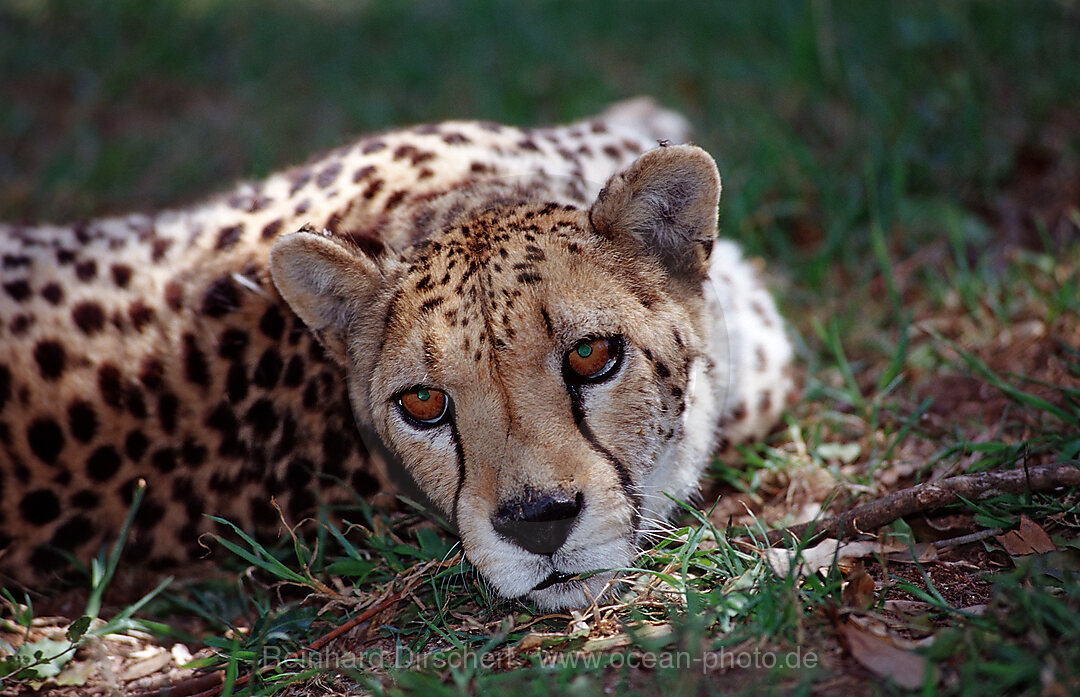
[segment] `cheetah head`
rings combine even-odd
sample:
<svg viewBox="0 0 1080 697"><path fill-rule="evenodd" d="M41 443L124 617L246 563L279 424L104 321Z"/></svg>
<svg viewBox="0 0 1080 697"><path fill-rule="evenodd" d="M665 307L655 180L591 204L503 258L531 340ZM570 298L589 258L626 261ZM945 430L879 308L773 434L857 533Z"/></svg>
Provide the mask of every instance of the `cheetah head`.
<svg viewBox="0 0 1080 697"><path fill-rule="evenodd" d="M355 417L395 454L426 496L457 525L467 557L504 597L528 597L547 609L583 605L609 588L617 570L629 565L642 540L672 512L672 498L692 496L713 440L724 376L705 350L709 330L702 293L716 229L720 181L712 157L694 146L668 146L649 151L609 181L589 209L551 203L533 189L516 196L463 194L472 203L451 205L437 229L409 230L399 237L421 240L398 252L369 255L339 238L306 231L281 238L272 249L271 271L282 296L345 367ZM429 215L411 215L408 221L440 219Z"/></svg>

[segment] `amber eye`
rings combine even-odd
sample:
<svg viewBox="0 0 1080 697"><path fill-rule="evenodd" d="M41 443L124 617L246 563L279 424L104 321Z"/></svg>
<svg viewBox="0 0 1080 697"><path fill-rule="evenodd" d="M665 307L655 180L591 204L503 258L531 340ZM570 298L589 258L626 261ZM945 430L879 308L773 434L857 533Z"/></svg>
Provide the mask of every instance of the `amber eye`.
<svg viewBox="0 0 1080 697"><path fill-rule="evenodd" d="M621 354L621 343L618 338L584 339L578 342L567 355L566 361L572 377L593 381L601 379L610 374L618 362Z"/></svg>
<svg viewBox="0 0 1080 697"><path fill-rule="evenodd" d="M414 387L400 394L397 401L406 416L422 425L428 426L440 424L448 412L448 399L445 393L436 389L424 387Z"/></svg>

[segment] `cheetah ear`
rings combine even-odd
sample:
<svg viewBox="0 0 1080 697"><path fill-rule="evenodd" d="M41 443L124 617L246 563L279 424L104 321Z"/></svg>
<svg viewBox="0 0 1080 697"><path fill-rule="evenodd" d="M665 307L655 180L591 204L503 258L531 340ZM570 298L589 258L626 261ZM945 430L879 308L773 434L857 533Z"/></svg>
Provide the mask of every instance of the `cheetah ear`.
<svg viewBox="0 0 1080 697"><path fill-rule="evenodd" d="M625 170L611 177L590 210L590 221L598 233L613 240L628 234L660 259L673 277L699 279L708 274L708 260L717 232L717 210L721 187L719 174L715 163L709 154L695 145L660 146L643 154Z"/></svg>
<svg viewBox="0 0 1080 697"><path fill-rule="evenodd" d="M340 363L345 364L347 334L361 310L370 306L381 284L382 275L377 264L363 253L353 253L340 243L314 232L302 231L279 238L270 250L270 269L273 280L281 295L292 309L316 335L332 357Z"/></svg>

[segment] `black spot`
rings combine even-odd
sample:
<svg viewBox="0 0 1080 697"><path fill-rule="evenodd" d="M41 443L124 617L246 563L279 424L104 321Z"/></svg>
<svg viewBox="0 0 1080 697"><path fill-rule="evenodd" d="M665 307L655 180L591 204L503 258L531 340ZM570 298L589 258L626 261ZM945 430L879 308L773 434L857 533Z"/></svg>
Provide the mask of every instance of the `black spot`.
<svg viewBox="0 0 1080 697"><path fill-rule="evenodd" d="M85 443L92 441L96 433L98 424L95 411L90 403L80 400L68 405L68 424L70 432L75 439Z"/></svg>
<svg viewBox="0 0 1080 697"><path fill-rule="evenodd" d="M324 189L331 185L336 180L340 173L342 168L340 162L333 162L321 171L319 173L316 178L316 183L318 187Z"/></svg>
<svg viewBox="0 0 1080 697"><path fill-rule="evenodd" d="M118 288L126 288L128 285L133 274L132 268L125 264L113 264L110 269L113 281Z"/></svg>
<svg viewBox="0 0 1080 697"><path fill-rule="evenodd" d="M381 489L378 480L368 472L361 470L357 470L352 473L350 484L354 491L359 495L363 497L368 497L376 493Z"/></svg>
<svg viewBox="0 0 1080 697"><path fill-rule="evenodd" d="M40 546L35 548L29 559L29 563L36 572L43 575L48 575L66 567L69 563L60 551L46 546Z"/></svg>
<svg viewBox="0 0 1080 697"><path fill-rule="evenodd" d="M309 182L311 178L311 174L309 170L305 169L297 172L292 175L292 180L289 192L289 196L292 196Z"/></svg>
<svg viewBox="0 0 1080 697"><path fill-rule="evenodd" d="M262 316L259 326L262 333L272 340L280 340L283 334L285 327L285 319L278 306L270 306Z"/></svg>
<svg viewBox="0 0 1080 697"><path fill-rule="evenodd" d="M663 362L657 361L655 364L658 375L662 378L666 378L670 376L670 372Z"/></svg>
<svg viewBox="0 0 1080 697"><path fill-rule="evenodd" d="M318 382L313 378L306 383L302 398L302 405L307 409L313 409L318 402L319 396L319 389Z"/></svg>
<svg viewBox="0 0 1080 697"><path fill-rule="evenodd" d="M262 239L267 240L272 238L278 234L283 225L283 220L277 219L264 226L261 233Z"/></svg>
<svg viewBox="0 0 1080 697"><path fill-rule="evenodd" d="M176 429L177 421L177 415L179 407L179 401L177 397L171 393L165 393L159 398L158 407L158 418L163 430L169 434L173 433Z"/></svg>
<svg viewBox="0 0 1080 697"><path fill-rule="evenodd" d="M9 324L9 329L12 334L17 336L23 334L35 320L30 316L25 314L21 314L14 317Z"/></svg>
<svg viewBox="0 0 1080 697"><path fill-rule="evenodd" d="M87 476L96 481L103 482L113 477L121 467L121 456L113 446L102 446L95 450L86 461Z"/></svg>
<svg viewBox="0 0 1080 697"><path fill-rule="evenodd" d="M89 489L84 489L74 494L70 500L72 506L77 508L86 509L92 509L97 507L100 501L100 497L98 493Z"/></svg>
<svg viewBox="0 0 1080 697"><path fill-rule="evenodd" d="M86 282L90 281L96 278L97 272L97 265L95 261L91 259L76 264L75 269L76 274L79 280Z"/></svg>
<svg viewBox="0 0 1080 697"><path fill-rule="evenodd" d="M541 306L541 314L545 327L546 331L549 336L554 336L553 327L551 319L549 314L545 308Z"/></svg>
<svg viewBox="0 0 1080 697"><path fill-rule="evenodd" d="M311 361L319 363L325 363L328 361L323 345L316 341L311 341L308 346L308 355Z"/></svg>
<svg viewBox="0 0 1080 697"><path fill-rule="evenodd" d="M257 527L264 528L269 528L278 522L278 515L276 510L267 500L265 496L259 495L252 495L249 500L249 506L251 510L252 521Z"/></svg>
<svg viewBox="0 0 1080 697"><path fill-rule="evenodd" d="M203 313L211 317L222 317L239 308L241 303L238 289L231 276L226 275L219 278L209 285L203 297L201 309Z"/></svg>
<svg viewBox="0 0 1080 697"><path fill-rule="evenodd" d="M323 432L322 443L322 451L325 463L324 471L331 472L340 468L344 460L349 457L352 451L353 440L344 436L339 430L329 427Z"/></svg>
<svg viewBox="0 0 1080 697"><path fill-rule="evenodd" d="M239 441L238 432L238 423L231 406L225 402L221 402L207 418L205 422L207 426L221 432L222 439L217 452L221 455L231 457L242 456L245 452L245 446Z"/></svg>
<svg viewBox="0 0 1080 697"><path fill-rule="evenodd" d="M164 507L154 499L147 496L142 502L135 516L136 525L141 529L148 530L156 526L160 521L164 513ZM147 552L138 556L142 557L149 556L149 549ZM132 548L131 553L135 555L135 548Z"/></svg>
<svg viewBox="0 0 1080 697"><path fill-rule="evenodd" d="M386 147L384 142L377 140L372 140L363 144L361 151L364 154L369 154L380 151Z"/></svg>
<svg viewBox="0 0 1080 697"><path fill-rule="evenodd" d="M398 207L404 200L407 194L407 192L403 190L399 190L392 193L388 198L385 204L384 209L388 211Z"/></svg>
<svg viewBox="0 0 1080 697"><path fill-rule="evenodd" d="M45 489L40 489L31 492L24 496L19 505L22 518L27 522L33 525L44 525L56 519L60 513L60 500L53 491Z"/></svg>
<svg viewBox="0 0 1080 697"><path fill-rule="evenodd" d="M26 300L32 293L30 286L25 279L4 284L5 291L15 300L20 302Z"/></svg>
<svg viewBox="0 0 1080 697"><path fill-rule="evenodd" d="M293 355L288 362L283 379L283 385L287 387L296 387L300 385L303 380L304 374L304 359L299 355Z"/></svg>
<svg viewBox="0 0 1080 697"><path fill-rule="evenodd" d="M171 472L177 466L177 455L175 449L167 447L158 450L153 453L151 457L151 462L155 468L160 472L165 473Z"/></svg>
<svg viewBox="0 0 1080 697"><path fill-rule="evenodd" d="M146 401L143 391L137 385L129 384L125 396L125 400L128 411L136 418L146 418L147 414Z"/></svg>
<svg viewBox="0 0 1080 697"><path fill-rule="evenodd" d="M137 299L131 303L128 309L128 315L133 327L137 331L141 331L148 324L153 321L155 314L154 310L143 303L142 299Z"/></svg>
<svg viewBox="0 0 1080 697"><path fill-rule="evenodd" d="M64 294L60 285L56 283L50 283L42 288L41 293L42 297L46 299L50 304L57 305L62 301Z"/></svg>
<svg viewBox="0 0 1080 697"><path fill-rule="evenodd" d="M32 265L32 260L29 256L6 254L3 257L3 267L7 269L23 267L28 267Z"/></svg>
<svg viewBox="0 0 1080 697"><path fill-rule="evenodd" d="M170 239L160 238L153 241L151 248L151 260L156 263L161 261L174 242Z"/></svg>
<svg viewBox="0 0 1080 697"><path fill-rule="evenodd" d="M34 455L43 462L50 465L54 464L65 443L65 439L61 427L54 420L46 418L39 418L30 423L27 429L27 438L29 446Z"/></svg>
<svg viewBox="0 0 1080 697"><path fill-rule="evenodd" d="M521 284L529 284L538 282L542 280L542 278L539 274L535 273L523 273L518 274L517 278L517 282Z"/></svg>
<svg viewBox="0 0 1080 697"><path fill-rule="evenodd" d="M182 286L175 282L167 282L163 291L163 295L166 305L174 311L178 311L182 308L184 300L184 294Z"/></svg>
<svg viewBox="0 0 1080 697"><path fill-rule="evenodd" d="M361 194L364 198L369 200L375 197L383 187L384 183L382 179L375 179L368 184L368 185Z"/></svg>
<svg viewBox="0 0 1080 697"><path fill-rule="evenodd" d="M34 351L34 357L42 377L48 380L55 380L64 372L66 361L66 353L62 345L58 342L50 340L42 340L36 345Z"/></svg>
<svg viewBox="0 0 1080 697"><path fill-rule="evenodd" d="M164 365L160 360L153 358L146 358L143 362L139 375L139 379L146 388L155 391L161 388L163 384L164 370Z"/></svg>
<svg viewBox="0 0 1080 697"><path fill-rule="evenodd" d="M376 169L374 166L366 165L355 170L352 179L353 183L358 183L375 173Z"/></svg>
<svg viewBox="0 0 1080 697"><path fill-rule="evenodd" d="M235 246L240 239L245 226L241 223L221 229L219 233L215 248L220 251L228 250Z"/></svg>
<svg viewBox="0 0 1080 697"><path fill-rule="evenodd" d="M177 558L171 555L158 555L149 559L147 563L147 568L151 571L158 572L173 568L179 564Z"/></svg>
<svg viewBox="0 0 1080 697"><path fill-rule="evenodd" d="M64 265L72 263L76 257L75 251L67 249L59 249L56 253L57 260L60 265Z"/></svg>
<svg viewBox="0 0 1080 697"><path fill-rule="evenodd" d="M218 352L221 357L233 361L237 361L242 359L248 343L248 335L245 331L235 328L231 328L223 332L218 343Z"/></svg>
<svg viewBox="0 0 1080 697"><path fill-rule="evenodd" d="M50 540L50 544L58 548L71 551L76 549L94 537L96 530L90 519L82 515L76 515L57 528Z"/></svg>
<svg viewBox="0 0 1080 697"><path fill-rule="evenodd" d="M226 377L226 393L230 402L237 403L241 401L247 396L249 386L245 366L240 362L231 364Z"/></svg>
<svg viewBox="0 0 1080 697"><path fill-rule="evenodd" d="M273 459L278 460L289 454L295 446L296 440L296 429L297 425L295 419L290 411L286 411L281 422L281 434L279 439L273 450Z"/></svg>
<svg viewBox="0 0 1080 697"><path fill-rule="evenodd" d="M196 467L201 466L206 461L208 454L207 448L194 440L189 438L181 445L181 457L186 464Z"/></svg>
<svg viewBox="0 0 1080 697"><path fill-rule="evenodd" d="M77 304L72 310L72 318L77 327L83 332L88 335L94 334L103 328L105 321L105 314L100 304L92 301L88 301Z"/></svg>
<svg viewBox="0 0 1080 697"><path fill-rule="evenodd" d="M272 348L268 348L262 355L256 367L253 377L253 382L257 385L266 389L271 389L275 387L283 369L283 362L278 352Z"/></svg>
<svg viewBox="0 0 1080 697"><path fill-rule="evenodd" d="M293 490L288 502L288 510L291 516L295 519L301 519L311 514L316 506L316 501L313 493L309 489Z"/></svg>
<svg viewBox="0 0 1080 697"><path fill-rule="evenodd" d="M209 386L210 382L209 366L205 356L199 347L195 335L188 333L183 336L183 357L185 369L185 375L188 381L204 387Z"/></svg>
<svg viewBox="0 0 1080 697"><path fill-rule="evenodd" d="M135 462L139 461L145 453L149 445L149 439L139 430L133 430L127 436L125 440L125 453L128 458Z"/></svg>
<svg viewBox="0 0 1080 697"><path fill-rule="evenodd" d="M262 398L255 401L248 410L244 418L246 422L252 425L256 435L264 437L268 436L274 431L277 426L277 416L271 400L267 398Z"/></svg>
<svg viewBox="0 0 1080 697"><path fill-rule="evenodd" d="M422 303L418 310L422 315L433 311L441 305L446 299L440 296L435 296Z"/></svg>
<svg viewBox="0 0 1080 697"><path fill-rule="evenodd" d="M124 401L125 391L122 382L122 378L120 370L113 364L106 363L99 367L98 374L98 385L104 402L110 406L119 409L124 408Z"/></svg>
<svg viewBox="0 0 1080 697"><path fill-rule="evenodd" d="M289 463L286 474L286 481L288 488L294 491L304 490L310 482L314 468L314 464L303 458L297 458Z"/></svg>

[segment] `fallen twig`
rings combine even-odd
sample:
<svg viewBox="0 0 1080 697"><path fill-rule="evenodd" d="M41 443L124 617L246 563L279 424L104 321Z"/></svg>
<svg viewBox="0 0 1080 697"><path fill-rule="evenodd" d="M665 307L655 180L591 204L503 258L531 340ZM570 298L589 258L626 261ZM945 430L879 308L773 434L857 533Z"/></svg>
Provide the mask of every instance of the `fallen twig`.
<svg viewBox="0 0 1080 697"><path fill-rule="evenodd" d="M940 481L921 484L855 507L839 515L768 532L766 538L771 547L786 539L809 542L825 536L847 539L872 532L902 517L937 509L966 500L980 500L1003 494L1017 494L1066 487L1080 486L1080 463L1073 461L1000 472L987 472L953 477Z"/></svg>

